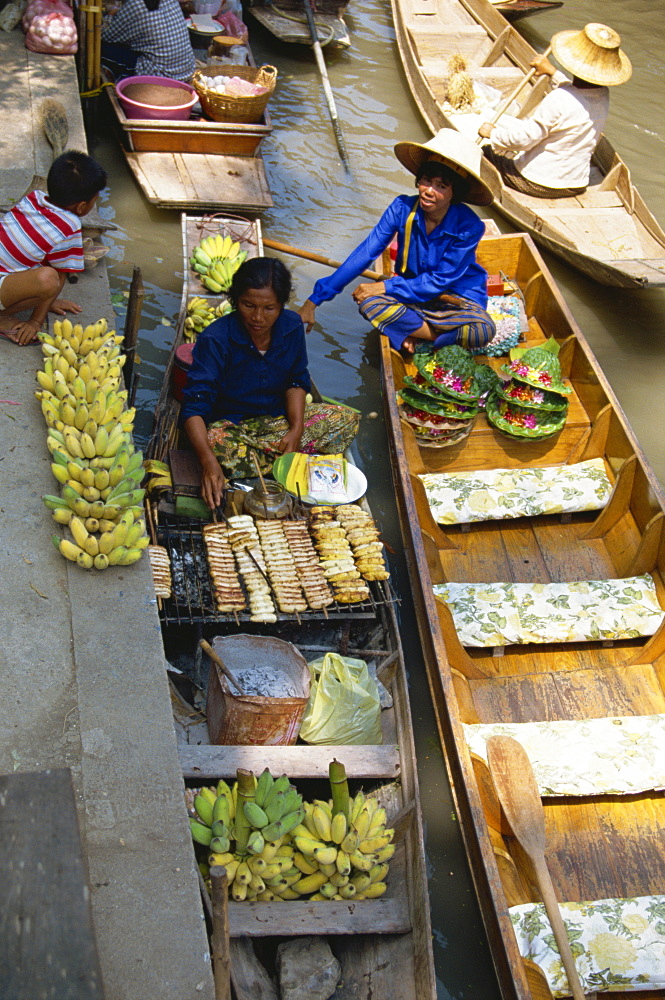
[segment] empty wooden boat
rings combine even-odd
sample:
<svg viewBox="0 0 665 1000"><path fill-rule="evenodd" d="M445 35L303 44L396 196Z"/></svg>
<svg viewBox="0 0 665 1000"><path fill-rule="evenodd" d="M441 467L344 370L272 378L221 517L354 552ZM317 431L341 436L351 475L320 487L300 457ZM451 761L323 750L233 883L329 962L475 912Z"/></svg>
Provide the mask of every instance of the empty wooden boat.
<svg viewBox="0 0 665 1000"><path fill-rule="evenodd" d="M524 347L535 347L554 337L569 396L567 419L559 432L541 440L508 436L496 430L481 411L465 441L444 448L419 443L412 424L400 417L399 392L416 368L382 341L384 401L400 518L428 675L458 814L503 997L539 1000L570 993L538 894L532 867L502 812L486 761L485 739L495 733L511 735L526 747L537 776L545 812L547 858L586 993L613 991L611 995L665 997L665 853L663 849L665 765L662 734L665 723L665 549L663 528L665 498L607 381L529 237L516 235L482 239L477 257L491 273L503 272L519 284L529 325ZM479 358L497 370L506 363L525 376L525 367L504 358Z"/></svg>
<svg viewBox="0 0 665 1000"><path fill-rule="evenodd" d="M665 234L631 180L630 170L605 136L601 137L593 158L590 184L584 194L575 197L548 199L524 195L503 184L499 172L485 160L483 176L495 195L494 207L520 231L529 232L537 242L598 282L612 286L639 287L665 284ZM449 58L459 54L466 59L470 76L476 84L491 87L504 98L510 95L530 68L530 62L538 54L488 0L393 0L392 4L397 40L407 81L423 117L434 133L444 127L456 128L476 141L478 125L493 118L491 105L465 111L456 110L447 100ZM549 77L535 77L524 87L510 111L518 117L526 117L547 92Z"/></svg>

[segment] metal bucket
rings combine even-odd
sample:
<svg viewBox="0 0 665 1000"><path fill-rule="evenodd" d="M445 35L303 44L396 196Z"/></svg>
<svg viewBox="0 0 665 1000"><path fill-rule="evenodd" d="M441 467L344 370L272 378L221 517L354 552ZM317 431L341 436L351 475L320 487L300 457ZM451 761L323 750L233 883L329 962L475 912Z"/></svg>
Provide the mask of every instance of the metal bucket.
<svg viewBox="0 0 665 1000"><path fill-rule="evenodd" d="M310 675L306 660L293 644L277 638L242 634L236 636L216 637L211 644L232 674L240 670L252 661L284 674L301 690L300 697L268 697L237 694L217 665L212 661L208 687L206 712L210 742L217 745L293 745L297 739L303 714L309 698Z"/></svg>

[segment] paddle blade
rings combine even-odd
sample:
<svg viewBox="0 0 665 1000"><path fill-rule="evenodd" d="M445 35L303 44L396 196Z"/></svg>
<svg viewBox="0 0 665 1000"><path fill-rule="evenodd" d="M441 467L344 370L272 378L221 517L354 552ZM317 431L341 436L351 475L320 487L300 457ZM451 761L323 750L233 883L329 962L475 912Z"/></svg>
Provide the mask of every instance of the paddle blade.
<svg viewBox="0 0 665 1000"><path fill-rule="evenodd" d="M492 736L487 740L486 747L489 767L498 796L514 835L530 857L543 856L545 849L545 831L544 814L540 795L529 759L522 745L510 736Z"/></svg>

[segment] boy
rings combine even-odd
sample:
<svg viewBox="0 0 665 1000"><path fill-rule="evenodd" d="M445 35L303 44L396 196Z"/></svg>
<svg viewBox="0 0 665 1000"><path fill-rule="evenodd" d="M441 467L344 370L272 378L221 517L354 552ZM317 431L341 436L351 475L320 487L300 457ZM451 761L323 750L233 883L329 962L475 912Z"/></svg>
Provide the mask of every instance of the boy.
<svg viewBox="0 0 665 1000"><path fill-rule="evenodd" d="M80 219L90 212L107 182L107 175L103 168L84 152L66 151L52 163L47 180L48 197L43 191L36 190L25 196L0 221L0 333L21 346L34 342L49 311L63 316L66 312L78 313L82 310L76 303L58 297L63 288L67 272L83 271L84 263ZM29 320L19 321L11 317L25 309L33 309Z"/></svg>

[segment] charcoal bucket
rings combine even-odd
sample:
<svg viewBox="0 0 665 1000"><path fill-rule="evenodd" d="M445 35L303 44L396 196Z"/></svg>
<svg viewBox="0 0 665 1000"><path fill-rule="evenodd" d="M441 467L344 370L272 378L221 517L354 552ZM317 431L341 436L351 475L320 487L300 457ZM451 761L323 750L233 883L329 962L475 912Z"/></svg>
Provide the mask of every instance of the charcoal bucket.
<svg viewBox="0 0 665 1000"><path fill-rule="evenodd" d="M210 743L218 745L293 745L297 739L303 714L309 698L310 675L306 660L293 644L277 638L242 634L236 636L216 637L212 643L213 648L233 675L255 663L273 676L276 672L286 680L298 694L288 697L276 697L238 694L215 662L211 663L206 709Z"/></svg>

